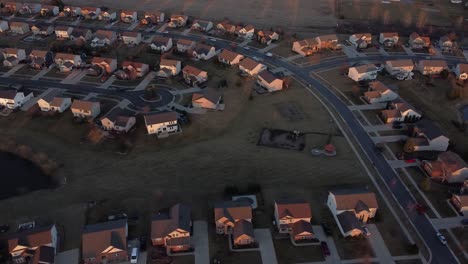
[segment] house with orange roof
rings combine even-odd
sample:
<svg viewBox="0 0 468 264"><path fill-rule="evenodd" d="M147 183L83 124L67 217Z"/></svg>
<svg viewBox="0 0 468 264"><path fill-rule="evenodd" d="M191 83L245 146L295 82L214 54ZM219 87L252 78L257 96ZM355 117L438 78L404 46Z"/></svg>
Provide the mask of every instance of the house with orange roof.
<svg viewBox="0 0 468 264"><path fill-rule="evenodd" d="M183 77L186 83L191 85L193 86L197 86L207 81L208 79L208 73L195 67L190 65L187 65L182 69Z"/></svg>
<svg viewBox="0 0 468 264"><path fill-rule="evenodd" d="M439 154L436 161L426 161L426 160L422 162L422 168L431 179L436 180L441 182L456 183L462 183L468 179L468 166L466 162L457 154L451 151L447 151Z"/></svg>
<svg viewBox="0 0 468 264"><path fill-rule="evenodd" d="M133 23L137 21L138 20L137 13L136 11L130 10L122 10L120 14L120 20L126 23Z"/></svg>
<svg viewBox="0 0 468 264"><path fill-rule="evenodd" d="M303 199L298 199L290 198L288 199L281 199L275 200L274 205L274 213L276 226L280 234L281 233L285 233L290 234L295 241L306 240L315 238L312 229L311 220L312 218L310 205Z"/></svg>

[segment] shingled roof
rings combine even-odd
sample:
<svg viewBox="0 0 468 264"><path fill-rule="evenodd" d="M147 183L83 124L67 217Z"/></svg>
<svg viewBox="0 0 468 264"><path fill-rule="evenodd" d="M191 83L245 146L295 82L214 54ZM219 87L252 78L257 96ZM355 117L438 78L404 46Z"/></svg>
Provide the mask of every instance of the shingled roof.
<svg viewBox="0 0 468 264"><path fill-rule="evenodd" d="M336 210L350 210L354 209L357 213L363 210L368 210L371 208L378 208L378 205L375 193L360 189L343 189L339 190L331 191L329 192L334 195L336 202Z"/></svg>
<svg viewBox="0 0 468 264"><path fill-rule="evenodd" d="M177 113L173 111L169 111L171 112L163 112L150 115L145 115L144 117L146 126L151 125L163 123L173 121L177 121Z"/></svg>
<svg viewBox="0 0 468 264"><path fill-rule="evenodd" d="M312 217L311 212L310 205L303 199L293 199L289 198L291 199L284 199L276 200L275 203L277 207L278 211L278 217L281 219L286 217L299 218L308 218L310 219Z"/></svg>
<svg viewBox="0 0 468 264"><path fill-rule="evenodd" d="M107 248L112 247L126 251L127 223L127 219L112 221L94 224L85 226L82 236L82 254L84 260L89 258L96 257Z"/></svg>
<svg viewBox="0 0 468 264"><path fill-rule="evenodd" d="M223 201L215 203L214 210L214 214L215 222L222 218L226 217L229 221L234 222L241 219L252 219L252 209L250 203L247 201L241 200L243 201Z"/></svg>
<svg viewBox="0 0 468 264"><path fill-rule="evenodd" d="M180 203L175 205L170 208L169 213L157 213L152 216L151 231L151 238L162 238L166 236L174 231L178 229L186 232L190 232L191 226L191 212L190 208L186 205Z"/></svg>

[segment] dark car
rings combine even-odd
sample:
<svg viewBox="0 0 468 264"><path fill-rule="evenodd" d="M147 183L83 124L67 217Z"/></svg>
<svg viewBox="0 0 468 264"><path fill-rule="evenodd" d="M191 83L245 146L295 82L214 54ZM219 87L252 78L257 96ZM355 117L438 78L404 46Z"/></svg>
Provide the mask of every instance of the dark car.
<svg viewBox="0 0 468 264"><path fill-rule="evenodd" d="M332 231L328 224L326 223L322 223L321 225L324 231L327 236L332 236Z"/></svg>
<svg viewBox="0 0 468 264"><path fill-rule="evenodd" d="M322 251L325 256L330 256L330 253L329 248L326 242L324 241L322 241L321 244Z"/></svg>
<svg viewBox="0 0 468 264"><path fill-rule="evenodd" d="M461 222L462 225L468 225L468 219L463 219Z"/></svg>

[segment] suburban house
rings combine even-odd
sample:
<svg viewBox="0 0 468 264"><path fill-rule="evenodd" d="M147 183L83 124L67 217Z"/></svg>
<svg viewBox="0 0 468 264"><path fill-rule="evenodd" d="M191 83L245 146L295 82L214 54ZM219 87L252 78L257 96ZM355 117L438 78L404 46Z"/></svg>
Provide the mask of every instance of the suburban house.
<svg viewBox="0 0 468 264"><path fill-rule="evenodd" d="M127 243L128 230L127 219L122 220L118 220L99 223L85 226L82 235L82 246L81 250L82 254L82 260L84 264L94 264L128 262Z"/></svg>
<svg viewBox="0 0 468 264"><path fill-rule="evenodd" d="M257 84L265 88L270 92L273 92L278 91L283 89L283 79L276 76L271 72L268 70L262 70L257 76Z"/></svg>
<svg viewBox="0 0 468 264"><path fill-rule="evenodd" d="M29 3L23 3L20 8L19 7L18 13L22 15L31 14L36 14L40 13L41 9L41 4Z"/></svg>
<svg viewBox="0 0 468 264"><path fill-rule="evenodd" d="M0 90L0 106L2 106L11 109L15 109L22 106L25 103L30 100L34 96L32 92L13 90Z"/></svg>
<svg viewBox="0 0 468 264"><path fill-rule="evenodd" d="M198 43L193 50L193 57L199 59L208 60L212 58L217 54L216 51L215 47L200 43Z"/></svg>
<svg viewBox="0 0 468 264"><path fill-rule="evenodd" d="M269 45L274 41L280 40L279 39L279 34L273 31L267 30L262 30L258 32L257 33L257 41L262 44Z"/></svg>
<svg viewBox="0 0 468 264"><path fill-rule="evenodd" d="M121 132L127 132L134 126L136 122L136 117L135 119L134 113L128 110L116 107L111 110L104 116L99 119L103 128L107 130Z"/></svg>
<svg viewBox="0 0 468 264"><path fill-rule="evenodd" d="M181 204L176 204L169 209L168 212L159 212L152 215L151 222L151 241L153 246L164 246L168 252L188 251L191 247L190 239L192 223L191 218L191 210L187 205Z"/></svg>
<svg viewBox="0 0 468 264"><path fill-rule="evenodd" d="M316 37L315 40L317 41L319 49L323 49L338 50L342 48L341 44L339 44L337 35L333 34L329 34L331 35L324 35Z"/></svg>
<svg viewBox="0 0 468 264"><path fill-rule="evenodd" d="M309 38L311 39L306 39L294 42L291 50L303 56L308 56L313 54L319 51L320 45L319 47L319 42L315 39L313 38Z"/></svg>
<svg viewBox="0 0 468 264"><path fill-rule="evenodd" d="M274 201L274 213L276 226L280 234L281 233L286 233L291 234L291 236L295 241L308 239L312 239L315 237L313 233L311 222L311 218L312 218L310 205L303 199L282 199Z"/></svg>
<svg viewBox="0 0 468 264"><path fill-rule="evenodd" d="M399 41L399 34L396 32L382 32L384 33L380 33L379 39L379 43L385 47L393 47L397 45Z"/></svg>
<svg viewBox="0 0 468 264"><path fill-rule="evenodd" d="M51 25L34 25L30 27L33 34L34 35L49 36L54 33L54 27Z"/></svg>
<svg viewBox="0 0 468 264"><path fill-rule="evenodd" d="M12 263L51 264L55 263L55 256L57 252L58 242L59 238L57 229L55 225L51 225L44 227L34 227L31 229L21 231L11 234L6 237L6 243L8 247L8 252L12 259Z"/></svg>
<svg viewBox="0 0 468 264"><path fill-rule="evenodd" d="M451 151L447 151L439 154L437 160L433 161L423 161L422 166L423 169L431 179L443 182L454 183L462 183L466 180L468 180L468 166L466 162L457 154Z"/></svg>
<svg viewBox="0 0 468 264"><path fill-rule="evenodd" d="M402 101L401 99L397 99L390 104L390 108L382 111L381 116L385 123L402 122L414 122L419 120L423 115L417 111L415 107L406 102Z"/></svg>
<svg viewBox="0 0 468 264"><path fill-rule="evenodd" d="M112 45L116 40L116 35L115 31L101 30L97 30L94 38L91 42L91 47L102 47L108 45Z"/></svg>
<svg viewBox="0 0 468 264"><path fill-rule="evenodd" d="M28 24L24 22L10 22L10 30L12 33L22 35L27 33L30 32L30 28Z"/></svg>
<svg viewBox="0 0 468 264"><path fill-rule="evenodd" d="M157 72L157 76L166 78L172 76L174 76L179 74L181 70L181 61L176 60L162 59L161 60L159 66L159 71Z"/></svg>
<svg viewBox="0 0 468 264"><path fill-rule="evenodd" d="M198 30L196 31L206 32L210 31L213 27L213 23L211 21L201 20L194 20L191 27L192 30Z"/></svg>
<svg viewBox="0 0 468 264"><path fill-rule="evenodd" d="M46 67L46 62L47 56L51 56L48 58L53 58L52 55L52 53L48 51L38 50L32 50L30 54L29 53L29 58L31 62L30 65L31 68L38 69L42 69L45 65Z"/></svg>
<svg viewBox="0 0 468 264"><path fill-rule="evenodd" d="M126 72L132 74L130 75L135 75L135 77L142 77L148 73L149 71L149 65L144 63L139 62L125 61L122 64L122 69Z"/></svg>
<svg viewBox="0 0 468 264"><path fill-rule="evenodd" d="M59 8L58 6L50 5L42 5L40 12L41 16L57 16L59 13Z"/></svg>
<svg viewBox="0 0 468 264"><path fill-rule="evenodd" d="M327 202L327 205L333 215L342 235L345 237L350 236L359 236L362 232L362 226L367 223L369 219L374 218L378 207L377 199L375 194L366 190L352 189L342 189L344 190L329 191Z"/></svg>
<svg viewBox="0 0 468 264"><path fill-rule="evenodd" d="M84 28L74 28L70 36L70 39L75 41L80 40L84 42L85 42L91 39L92 35L92 33L90 29Z"/></svg>
<svg viewBox="0 0 468 264"><path fill-rule="evenodd" d="M179 39L177 42L177 51L180 52L186 52L194 47L196 43L194 41L185 39Z"/></svg>
<svg viewBox="0 0 468 264"><path fill-rule="evenodd" d="M419 49L428 48L431 44L430 38L421 36L418 33L414 32L409 36L409 44L412 49Z"/></svg>
<svg viewBox="0 0 468 264"><path fill-rule="evenodd" d="M61 93L59 90L55 90L51 92L50 92L38 100L37 103L41 111L47 112L52 111L62 113L71 106L71 98L65 97L60 97Z"/></svg>
<svg viewBox="0 0 468 264"><path fill-rule="evenodd" d="M411 60L407 59L404 59L400 60L396 60L386 61L384 66L386 70L389 74L393 76L399 74L407 74L413 71L414 67L414 62Z"/></svg>
<svg viewBox="0 0 468 264"><path fill-rule="evenodd" d="M373 81L369 83L369 91L364 93L364 97L366 101L372 104L376 103L380 103L392 101L398 98L398 94L393 91L383 83L379 81Z"/></svg>
<svg viewBox="0 0 468 264"><path fill-rule="evenodd" d="M452 47L453 49L454 44L452 40L448 35L443 35L445 36L440 37L439 41L439 45L443 53L444 52L452 52Z"/></svg>
<svg viewBox="0 0 468 264"><path fill-rule="evenodd" d="M114 21L117 19L117 10L111 9L107 9L109 10L103 11L101 12L98 18L99 18L99 20L105 21L109 22Z"/></svg>
<svg viewBox="0 0 468 264"><path fill-rule="evenodd" d="M236 65L240 63L240 62L244 57L243 55L236 53L226 49L223 49L221 53L218 56L218 60L223 63L229 65Z"/></svg>
<svg viewBox="0 0 468 264"><path fill-rule="evenodd" d="M424 75L431 75L440 74L443 70L447 70L449 69L446 62L443 60L420 60L417 64L416 66L419 71Z"/></svg>
<svg viewBox="0 0 468 264"><path fill-rule="evenodd" d="M455 67L454 72L456 76L459 80L467 80L468 78L468 64L466 63L460 63Z"/></svg>
<svg viewBox="0 0 468 264"><path fill-rule="evenodd" d="M117 60L112 58L97 57L93 57L93 58L91 61L92 68L94 68L96 66L100 67L102 69L102 73L109 74L117 70Z"/></svg>
<svg viewBox="0 0 468 264"><path fill-rule="evenodd" d="M205 91L201 93L193 93L192 96L192 104L193 108L201 108L213 110L223 110L224 106L225 105L221 104L222 101L222 97L220 93L211 89L205 89Z"/></svg>
<svg viewBox="0 0 468 264"><path fill-rule="evenodd" d="M173 42L172 38L165 37L161 36L155 36L152 41L150 45L150 48L154 50L160 51L162 53L169 51L173 46Z"/></svg>
<svg viewBox="0 0 468 264"><path fill-rule="evenodd" d="M4 20L0 21L0 33L5 32L9 30L9 26L8 21Z"/></svg>
<svg viewBox="0 0 468 264"><path fill-rule="evenodd" d="M187 65L183 68L182 72L186 83L192 85L192 86L196 86L207 81L208 79L208 73L197 68L193 66Z"/></svg>
<svg viewBox="0 0 468 264"><path fill-rule="evenodd" d="M126 31L121 34L123 42L127 45L138 45L140 44L142 40L142 36L140 32Z"/></svg>
<svg viewBox="0 0 468 264"><path fill-rule="evenodd" d="M62 16L66 16L73 17L80 15L81 15L81 9L80 7L72 6L64 6L63 11L58 15Z"/></svg>
<svg viewBox="0 0 468 264"><path fill-rule="evenodd" d="M224 201L215 203L214 210L214 217L216 228L216 232L219 234L231 235L234 241L234 245L249 245L255 243L255 238L253 233L252 216L252 209L248 201Z"/></svg>
<svg viewBox="0 0 468 264"><path fill-rule="evenodd" d="M256 61L247 57L240 61L239 66L240 71L244 73L248 74L252 76L257 75L261 72L267 69L267 66Z"/></svg>
<svg viewBox="0 0 468 264"><path fill-rule="evenodd" d="M79 100L75 99L72 104L71 106L71 110L74 117L86 119L93 119L99 115L100 113L100 103L95 101L91 101Z"/></svg>
<svg viewBox="0 0 468 264"><path fill-rule="evenodd" d="M246 27L240 26L236 27L236 28L235 32L237 36L246 39L252 39L254 35L255 31L255 28L251 25L244 26Z"/></svg>
<svg viewBox="0 0 468 264"><path fill-rule="evenodd" d="M169 135L182 131L178 124L178 117L177 112L171 111L169 112L163 112L150 115L145 115L144 118L147 131L149 135L153 134L157 134L158 138L168 137Z"/></svg>
<svg viewBox="0 0 468 264"><path fill-rule="evenodd" d="M26 54L24 49L10 48L5 48L3 51L3 59L4 57L3 65L6 67L13 67L19 64L19 61L26 59Z"/></svg>
<svg viewBox="0 0 468 264"><path fill-rule="evenodd" d="M349 68L348 75L348 77L357 82L365 80L374 80L377 78L377 74L379 70L376 65L372 64L365 64L367 65L363 65Z"/></svg>
<svg viewBox="0 0 468 264"><path fill-rule="evenodd" d="M349 37L349 41L352 45L358 49L361 49L366 48L370 45L372 44L372 35L369 33L363 33L359 34L354 34Z"/></svg>
<svg viewBox="0 0 468 264"><path fill-rule="evenodd" d="M451 201L454 206L458 212L464 215L464 216L468 216L468 195L465 194L465 195L452 194Z"/></svg>
<svg viewBox="0 0 468 264"><path fill-rule="evenodd" d="M188 16L184 15L179 15L175 14L170 17L170 21L168 24L169 27L174 28L182 27L186 26L188 20Z"/></svg>
<svg viewBox="0 0 468 264"><path fill-rule="evenodd" d="M249 221L242 219L234 223L234 225L232 229L232 238L234 246L234 247L239 246L247 246L252 245L256 242L252 223Z"/></svg>
<svg viewBox="0 0 468 264"><path fill-rule="evenodd" d="M155 12L145 12L142 19L140 20L141 24L145 25L162 23L165 19L165 14L166 13L157 11Z"/></svg>
<svg viewBox="0 0 468 264"><path fill-rule="evenodd" d="M101 9L97 7L82 7L81 10L81 14L86 18L84 19L92 20L97 19L101 12Z"/></svg>
<svg viewBox="0 0 468 264"><path fill-rule="evenodd" d="M79 66L82 64L82 60L80 56L78 55L67 53L56 53L54 59L55 63L61 72L68 72L72 70L75 66Z"/></svg>
<svg viewBox="0 0 468 264"><path fill-rule="evenodd" d="M224 21L222 22L221 22L216 25L216 29L222 33L225 33L234 34L236 29L236 26L232 24L228 21Z"/></svg>
<svg viewBox="0 0 468 264"><path fill-rule="evenodd" d="M138 20L137 13L136 11L126 10L122 10L120 14L120 20L126 23L133 23L137 21Z"/></svg>
<svg viewBox="0 0 468 264"><path fill-rule="evenodd" d="M57 38L62 39L70 39L71 34L73 30L73 28L72 27L64 26L57 26L55 29L55 34Z"/></svg>
<svg viewBox="0 0 468 264"><path fill-rule="evenodd" d="M423 119L416 122L413 129L412 133L412 137L408 138L408 139L405 145L405 150L409 152L416 151L446 151L449 145L449 140L435 124L428 120Z"/></svg>

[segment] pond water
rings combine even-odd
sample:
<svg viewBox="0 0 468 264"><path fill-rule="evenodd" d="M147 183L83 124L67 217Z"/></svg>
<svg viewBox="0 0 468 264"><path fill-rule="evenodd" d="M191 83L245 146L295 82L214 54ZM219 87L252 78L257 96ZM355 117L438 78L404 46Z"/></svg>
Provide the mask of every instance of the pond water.
<svg viewBox="0 0 468 264"><path fill-rule="evenodd" d="M1 180L0 189L0 199L4 199L15 196L28 193L29 192L41 189L51 188L53 185L49 177L44 174L41 169L31 162L13 154L0 151L0 169L1 167L0 176Z"/></svg>

